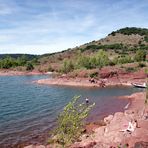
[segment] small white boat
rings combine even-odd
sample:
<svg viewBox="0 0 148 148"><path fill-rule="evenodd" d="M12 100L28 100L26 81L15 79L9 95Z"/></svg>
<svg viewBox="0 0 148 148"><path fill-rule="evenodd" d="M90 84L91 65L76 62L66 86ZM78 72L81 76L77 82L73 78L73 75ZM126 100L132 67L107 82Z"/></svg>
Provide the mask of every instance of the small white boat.
<svg viewBox="0 0 148 148"><path fill-rule="evenodd" d="M146 83L141 84L135 83L130 83L135 87L142 88L146 88L146 86L147 88Z"/></svg>

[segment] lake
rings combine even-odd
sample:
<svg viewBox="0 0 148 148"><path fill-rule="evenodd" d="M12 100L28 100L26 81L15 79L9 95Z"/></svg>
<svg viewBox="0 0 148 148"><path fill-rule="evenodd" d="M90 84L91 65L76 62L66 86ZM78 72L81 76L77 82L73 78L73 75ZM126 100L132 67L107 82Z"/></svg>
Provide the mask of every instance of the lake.
<svg viewBox="0 0 148 148"><path fill-rule="evenodd" d="M124 107L128 102L128 100L117 99L119 96L128 95L140 90L130 87L121 87L99 88L88 88L78 87L56 86L39 85L31 82L40 79L48 78L50 76L44 75L40 75L38 76L0 76L0 147L16 147L17 144L26 143L35 143L46 142L46 138L48 137L48 133L55 125L57 116L64 106L71 100L74 95L81 95L81 101L84 101L87 96L91 102L95 102L96 104L89 117L86 121L95 121L100 119L104 116L113 113L117 111L122 111Z"/></svg>

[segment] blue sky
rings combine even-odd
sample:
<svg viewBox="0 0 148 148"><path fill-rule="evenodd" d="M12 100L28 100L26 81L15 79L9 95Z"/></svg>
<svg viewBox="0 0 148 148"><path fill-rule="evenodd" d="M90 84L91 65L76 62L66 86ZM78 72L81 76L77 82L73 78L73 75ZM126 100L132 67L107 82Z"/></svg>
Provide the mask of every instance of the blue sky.
<svg viewBox="0 0 148 148"><path fill-rule="evenodd" d="M128 26L129 27L131 26L148 28L148 0L83 0L0 0L0 53L26 53L37 54L50 53L63 50L74 47L93 40L97 40L106 36L106 35L114 30Z"/></svg>

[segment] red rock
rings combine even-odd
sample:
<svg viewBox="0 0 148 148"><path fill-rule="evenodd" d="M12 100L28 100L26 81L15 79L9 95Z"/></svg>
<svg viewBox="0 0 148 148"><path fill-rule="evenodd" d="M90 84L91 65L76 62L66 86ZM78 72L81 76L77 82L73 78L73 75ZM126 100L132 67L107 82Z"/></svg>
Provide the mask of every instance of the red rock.
<svg viewBox="0 0 148 148"><path fill-rule="evenodd" d="M104 118L104 122L107 124L109 124L113 118L113 115L109 115L109 116Z"/></svg>

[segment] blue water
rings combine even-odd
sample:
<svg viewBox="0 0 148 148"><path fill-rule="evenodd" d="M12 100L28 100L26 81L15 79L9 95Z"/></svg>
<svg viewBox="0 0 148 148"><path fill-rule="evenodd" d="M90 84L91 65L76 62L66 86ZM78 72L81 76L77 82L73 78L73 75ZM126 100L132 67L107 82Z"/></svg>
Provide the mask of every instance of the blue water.
<svg viewBox="0 0 148 148"><path fill-rule="evenodd" d="M0 79L0 147L9 147L9 145L13 145L22 143L27 142L35 142L39 141L43 142L46 139L42 138L45 133L51 129L52 129L56 122L57 115L62 109L71 99L75 95L82 95L81 101L83 101L85 97L89 98L91 102L97 103L87 121L93 121L99 119L103 116L118 111L123 110L124 106L129 102L126 100L117 99L119 96L133 94L131 93L135 92L139 90L129 87L122 87L100 88L87 88L77 87L55 86L39 85L35 83L32 83L33 81L44 78L48 78L47 74L41 76L1 76Z"/></svg>

